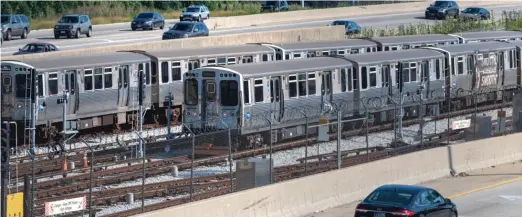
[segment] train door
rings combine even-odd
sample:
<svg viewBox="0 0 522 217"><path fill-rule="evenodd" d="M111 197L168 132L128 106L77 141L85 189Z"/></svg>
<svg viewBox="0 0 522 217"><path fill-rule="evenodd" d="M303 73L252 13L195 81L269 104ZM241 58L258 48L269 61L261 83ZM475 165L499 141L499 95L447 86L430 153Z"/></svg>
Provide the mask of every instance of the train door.
<svg viewBox="0 0 522 217"><path fill-rule="evenodd" d="M421 84L424 89L422 90L423 92L424 98L427 98L428 96L428 92L426 91L430 90L430 65L428 61L422 61L421 64L421 69L420 78Z"/></svg>
<svg viewBox="0 0 522 217"><path fill-rule="evenodd" d="M69 94L68 102L67 103L67 114L75 114L78 108L79 99L79 95L77 89L77 71L75 70L69 70L64 72L65 89Z"/></svg>
<svg viewBox="0 0 522 217"><path fill-rule="evenodd" d="M332 92L332 84L331 71L324 71L321 76L321 88L322 98L321 100L323 105L327 102L331 102Z"/></svg>
<svg viewBox="0 0 522 217"><path fill-rule="evenodd" d="M392 85L391 84L390 65L382 65L381 67L382 85L383 89L389 97L392 97L393 95ZM386 100L390 105L392 102L390 100L386 99Z"/></svg>
<svg viewBox="0 0 522 217"><path fill-rule="evenodd" d="M199 60L190 60L188 64L188 68L189 72L191 70L200 68L200 64Z"/></svg>
<svg viewBox="0 0 522 217"><path fill-rule="evenodd" d="M283 102L282 104L281 83L281 78L278 76L274 77L270 77L270 86L271 102L271 106L272 120L277 121L275 122L280 122L282 117L282 113L283 107L282 109Z"/></svg>
<svg viewBox="0 0 522 217"><path fill-rule="evenodd" d="M202 92L201 97L202 95L201 106L201 110L202 124L206 125L205 124L209 121L212 121L213 119L218 117L218 115L216 105L216 84L214 79L204 79L203 81ZM216 121L218 120L213 120Z"/></svg>
<svg viewBox="0 0 522 217"><path fill-rule="evenodd" d="M123 65L119 67L118 86L118 107L127 107L128 105L129 91L129 83L130 85L129 78L129 66L127 65Z"/></svg>

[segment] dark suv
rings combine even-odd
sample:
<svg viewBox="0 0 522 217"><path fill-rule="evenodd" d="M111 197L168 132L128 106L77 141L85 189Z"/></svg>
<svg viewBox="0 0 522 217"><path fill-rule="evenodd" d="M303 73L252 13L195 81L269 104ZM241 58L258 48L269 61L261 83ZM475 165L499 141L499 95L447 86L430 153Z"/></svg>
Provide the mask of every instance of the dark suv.
<svg viewBox="0 0 522 217"><path fill-rule="evenodd" d="M28 35L30 31L30 26L28 18L24 15L20 14L5 14L1 15L2 35L3 37L6 41L11 40L13 36L18 37L18 36L22 38L23 39L27 38Z"/></svg>
<svg viewBox="0 0 522 217"><path fill-rule="evenodd" d="M84 34L88 37L92 37L92 25L90 19L88 15L80 14L72 14L70 15L64 15L57 23L54 28L54 33L55 39L59 39L61 35L62 36L66 36L69 38L73 36L76 38L80 38L80 34Z"/></svg>
<svg viewBox="0 0 522 217"><path fill-rule="evenodd" d="M160 13L156 12L143 12L145 13L141 13L135 17L131 23L131 28L133 31L137 29L143 29L143 30L147 29L154 30L154 28L158 27L163 30L165 24L165 20L163 16Z"/></svg>
<svg viewBox="0 0 522 217"><path fill-rule="evenodd" d="M443 19L447 18L449 16L456 18L459 16L459 10L460 12L459 5L454 1L436 1L430 5L425 11L425 15L426 19L434 18Z"/></svg>
<svg viewBox="0 0 522 217"><path fill-rule="evenodd" d="M171 28L163 34L162 39L162 40L175 39L183 38L196 37L209 36L209 31L206 25L202 22L197 22L183 21L177 23Z"/></svg>

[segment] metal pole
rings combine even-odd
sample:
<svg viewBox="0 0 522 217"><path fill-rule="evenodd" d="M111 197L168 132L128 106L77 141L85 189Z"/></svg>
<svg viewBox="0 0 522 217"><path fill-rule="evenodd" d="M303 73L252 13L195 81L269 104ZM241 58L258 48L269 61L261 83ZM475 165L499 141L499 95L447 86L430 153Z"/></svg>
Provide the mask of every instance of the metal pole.
<svg viewBox="0 0 522 217"><path fill-rule="evenodd" d="M146 170L145 161L146 163L145 157L146 159L145 148L145 144L143 144L142 147L142 203L141 205L142 213L144 213L144 209L145 203L144 205L145 197L144 190L146 177L145 168ZM140 137L139 138L142 143L143 141L141 140L143 140L141 136L141 123L142 121L140 121ZM141 111L140 113L140 120L141 120L142 116L141 118ZM141 105L140 108L142 107Z"/></svg>
<svg viewBox="0 0 522 217"><path fill-rule="evenodd" d="M447 143L449 146L450 142L450 125L451 109L451 93L449 93L448 96L448 100L447 107L448 111L447 124Z"/></svg>
<svg viewBox="0 0 522 217"><path fill-rule="evenodd" d="M477 122L476 124L477 118L477 103L476 96L477 95L473 94L473 99L475 104L474 108L475 106L474 111L474 123L472 124L474 124L473 128L474 126L474 131L473 138L475 141L476 137L476 128Z"/></svg>
<svg viewBox="0 0 522 217"><path fill-rule="evenodd" d="M403 110L403 95L401 91L400 95L399 110L400 113L399 114L398 124L399 124L398 128L399 134L399 140L401 140L402 142L403 137L402 130L402 126Z"/></svg>
<svg viewBox="0 0 522 217"><path fill-rule="evenodd" d="M305 177L307 174L307 165L308 161L307 163L308 151L308 147L310 144L308 138L309 134L309 130L308 121L307 117L305 117L306 123L306 127L305 131L306 137L305 156Z"/></svg>
<svg viewBox="0 0 522 217"><path fill-rule="evenodd" d="M195 137L194 133L190 133L192 134L192 147L191 160L190 181L190 194L189 201L192 201L193 191L193 172L194 166L195 148Z"/></svg>
<svg viewBox="0 0 522 217"><path fill-rule="evenodd" d="M269 151L269 155L270 165L269 169L270 181L271 185L273 182L273 165L272 161L273 148L272 150L273 144L273 140L272 135L273 137L272 129L272 125L271 121L269 121L270 129L270 136Z"/></svg>
<svg viewBox="0 0 522 217"><path fill-rule="evenodd" d="M228 128L228 135L229 153L229 161L230 179L230 191L233 192L234 192L233 183L232 164L233 164L232 153L232 148L231 135L231 131L229 126Z"/></svg>
<svg viewBox="0 0 522 217"><path fill-rule="evenodd" d="M62 122L63 140L63 147L65 150L66 144L67 135L66 132L66 124L67 118L66 114L67 108L67 95L66 90L63 90L63 94L61 100L63 107L62 116L63 124ZM68 150L71 150L71 146L70 149Z"/></svg>
<svg viewBox="0 0 522 217"><path fill-rule="evenodd" d="M342 116L341 111L338 111L337 118L338 119L337 122L337 168L340 169L341 169L342 165L341 160L341 129L342 131L341 123L342 125L341 120Z"/></svg>
<svg viewBox="0 0 522 217"><path fill-rule="evenodd" d="M365 138L367 153L367 162L369 162L370 161L369 156L369 130L368 119L366 119L366 129Z"/></svg>
<svg viewBox="0 0 522 217"><path fill-rule="evenodd" d="M420 118L420 143L422 149L423 147L423 137L424 119L424 113L423 96L423 90L425 89L422 89L420 95L420 114L419 112Z"/></svg>
<svg viewBox="0 0 522 217"><path fill-rule="evenodd" d="M138 129L139 137L143 136L142 135L142 121L143 123L142 116L143 106L141 105L139 106L138 121ZM143 142L140 138L139 143L138 157L144 157L143 152Z"/></svg>
<svg viewBox="0 0 522 217"><path fill-rule="evenodd" d="M32 172L31 191L31 195L32 199L31 206L31 216L34 216L35 193L35 184L36 180L35 175L35 158L36 150L35 152L36 124L36 98L32 101L31 112L31 129L30 127L31 133L31 145L32 165Z"/></svg>
<svg viewBox="0 0 522 217"><path fill-rule="evenodd" d="M18 140L18 132L17 134L18 130L17 123L15 122L11 122L14 123L15 127L15 155L18 156L18 146L17 148ZM17 160L15 164L16 172L16 180L18 180L18 166L19 162ZM19 188L18 184L16 184L16 190L18 193Z"/></svg>
<svg viewBox="0 0 522 217"><path fill-rule="evenodd" d="M168 115L167 119L168 123L167 129L168 127L168 137L170 140L171 136L171 122L172 110L171 112L172 104L172 93L169 92L168 95Z"/></svg>
<svg viewBox="0 0 522 217"><path fill-rule="evenodd" d="M90 155L90 161L91 159L90 166L90 184L89 195L89 217L92 215L92 183L93 169L94 157L94 153L93 149L89 146L88 146L91 152Z"/></svg>

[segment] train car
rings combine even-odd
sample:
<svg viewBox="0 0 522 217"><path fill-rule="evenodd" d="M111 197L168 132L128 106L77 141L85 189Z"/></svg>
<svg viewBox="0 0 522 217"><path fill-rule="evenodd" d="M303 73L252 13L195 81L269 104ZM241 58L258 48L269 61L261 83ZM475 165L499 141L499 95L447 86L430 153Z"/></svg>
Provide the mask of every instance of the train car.
<svg viewBox="0 0 522 217"><path fill-rule="evenodd" d="M476 32L468 32L449 34L447 35L452 36L458 38L460 44L471 43L481 42L494 41L515 41L522 40L522 32L520 31L480 31Z"/></svg>
<svg viewBox="0 0 522 217"><path fill-rule="evenodd" d="M431 47L443 45L456 44L459 42L457 38L453 36L441 34L432 34L428 35L416 35L398 36L376 37L370 38L369 40L376 42L378 47L377 50L380 51L389 51L402 50L423 47Z"/></svg>
<svg viewBox="0 0 522 217"><path fill-rule="evenodd" d="M426 108L429 114L439 114L439 102L444 100L444 77L440 72L443 65L444 55L438 51L419 49L411 49L408 50L372 53L345 56L346 59L352 62L354 66L353 73L356 76L350 76L350 72L344 77L341 73L341 78L347 77L347 82L341 79L341 85L347 84L349 88L343 88L341 92L350 92L352 88L349 84L354 83L353 87L354 99L360 99L354 101L355 112L360 116L366 111L372 113L376 122L388 122L395 118L393 113L395 106L400 102L402 94L403 107L405 111L405 117L413 117L418 115L420 98L424 100L424 108ZM398 87L402 83L402 90Z"/></svg>
<svg viewBox="0 0 522 217"><path fill-rule="evenodd" d="M46 133L54 129L61 129L63 106L58 104L58 100L65 92L68 96L66 115L70 129L79 130L101 126L125 124L132 120L132 111L138 110L137 99L137 74L138 68L150 68L150 58L139 54L123 52L112 52L110 53L53 57L27 60L23 63L15 61L1 61L4 90L10 90L2 94L2 107L12 108L11 112L2 112L2 119L6 118L17 121L23 121L30 116L30 107L27 94L30 89L27 78L30 70L36 70L37 76L38 109L36 126ZM150 96L150 73L147 77L147 84L146 95ZM146 97L143 104L150 105L150 97Z"/></svg>
<svg viewBox="0 0 522 217"><path fill-rule="evenodd" d="M350 39L346 40L324 41L304 41L291 43L281 44L273 44L261 43L261 45L269 47L275 50L276 54L276 60L284 60L315 57L324 56L337 55L354 54L370 52L376 52L377 45L373 42L363 39Z"/></svg>
<svg viewBox="0 0 522 217"><path fill-rule="evenodd" d="M329 57L315 57L317 58L292 60L219 67L205 67L191 71L189 76L185 77L185 110L184 123L196 131L208 124L212 127L236 129L242 135L249 135L247 141L252 141L260 138L266 141L270 126L279 132L274 140L287 139L304 135L305 114L309 123L317 122L320 114L328 115L328 111L331 111L331 103L335 93L341 93L340 80L339 74L341 70L351 69L353 65L345 59ZM227 126L213 123L216 122L225 122ZM198 93L201 93L201 99L198 99ZM350 96L344 96L348 101ZM222 120L217 121L216 117Z"/></svg>
<svg viewBox="0 0 522 217"><path fill-rule="evenodd" d="M500 100L502 96L509 97L511 91L517 87L517 71L516 46L510 43L494 41L489 42L461 44L457 45L441 46L435 48L424 48L441 51L445 56L445 62L446 76L446 92L451 94L452 98L459 101L455 103L457 107L470 106L476 102L480 103L493 100Z"/></svg>
<svg viewBox="0 0 522 217"><path fill-rule="evenodd" d="M171 93L173 97L172 104L174 114L179 114L178 121L181 117L183 97L182 90L182 75L191 70L199 68L203 66L217 66L272 61L275 54L273 50L269 48L257 45L237 45L233 46L213 47L185 49L168 49L145 51L133 51L150 57L152 62L152 102L157 110L156 114L166 117L166 112L162 112L169 106L165 103L165 97ZM167 119L159 117L155 119Z"/></svg>
<svg viewBox="0 0 522 217"><path fill-rule="evenodd" d="M515 45L516 47L516 52L515 57L516 61L517 73L516 71L517 77L517 83L518 87L516 88L520 88L522 85L522 58L521 60L522 52L522 40L518 40L520 41L511 41L508 43Z"/></svg>

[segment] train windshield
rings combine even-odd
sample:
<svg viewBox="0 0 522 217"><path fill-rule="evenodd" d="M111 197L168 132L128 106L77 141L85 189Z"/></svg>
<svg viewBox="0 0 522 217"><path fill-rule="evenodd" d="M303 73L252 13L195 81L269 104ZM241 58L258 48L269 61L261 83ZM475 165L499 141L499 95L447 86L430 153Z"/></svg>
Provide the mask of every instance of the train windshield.
<svg viewBox="0 0 522 217"><path fill-rule="evenodd" d="M188 105L197 105L198 103L198 84L196 79L189 79L185 80L185 104Z"/></svg>
<svg viewBox="0 0 522 217"><path fill-rule="evenodd" d="M230 80L220 81L220 91L221 105L226 106L237 106L238 104L238 85L237 81Z"/></svg>
<svg viewBox="0 0 522 217"><path fill-rule="evenodd" d="M26 75L24 74L19 74L15 75L15 96L18 98L24 98L26 97ZM30 94L28 93L27 93L28 96Z"/></svg>

